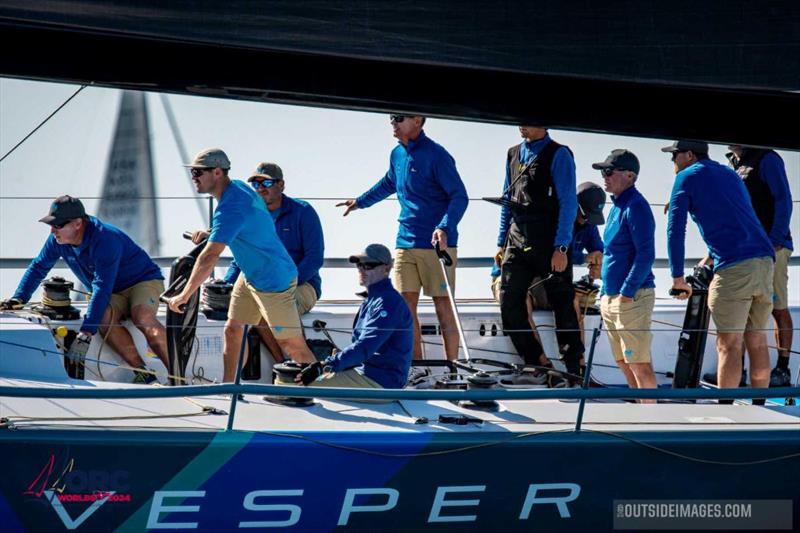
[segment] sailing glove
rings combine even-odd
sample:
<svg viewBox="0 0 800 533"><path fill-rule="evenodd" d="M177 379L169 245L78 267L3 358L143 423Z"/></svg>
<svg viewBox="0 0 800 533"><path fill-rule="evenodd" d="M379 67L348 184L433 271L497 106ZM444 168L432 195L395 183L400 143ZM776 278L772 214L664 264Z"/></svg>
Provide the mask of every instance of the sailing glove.
<svg viewBox="0 0 800 533"><path fill-rule="evenodd" d="M317 361L317 362L311 364L301 371L300 376L301 381L303 385L307 386L317 380L323 373L323 366L321 362Z"/></svg>
<svg viewBox="0 0 800 533"><path fill-rule="evenodd" d="M20 309L24 306L24 302L18 298L11 298L0 301L0 310L15 310Z"/></svg>
<svg viewBox="0 0 800 533"><path fill-rule="evenodd" d="M82 361L84 360L91 344L91 336L81 333L80 332L72 343L66 356L66 357L75 362Z"/></svg>

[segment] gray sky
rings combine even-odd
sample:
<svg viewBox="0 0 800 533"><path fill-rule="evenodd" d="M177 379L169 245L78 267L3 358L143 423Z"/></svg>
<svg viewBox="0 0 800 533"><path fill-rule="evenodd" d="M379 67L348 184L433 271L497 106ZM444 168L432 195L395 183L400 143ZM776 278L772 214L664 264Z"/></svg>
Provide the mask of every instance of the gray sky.
<svg viewBox="0 0 800 533"><path fill-rule="evenodd" d="M386 173L389 152L395 145L387 115L184 96L169 96L186 146L192 154L208 146L222 147L232 160L232 177L244 179L260 160L276 161L284 170L287 195L299 197L356 197ZM47 212L51 199L64 193L84 198L100 195L119 99L119 91L89 87L0 165L0 257L34 257L47 236L47 227L36 221ZM430 119L425 132L453 155L470 197L497 196L502 187L506 149L520 140L516 127ZM158 196L183 196L187 199L159 200L162 248L163 255L179 255L188 249L181 232L201 226L201 219L157 94L148 97ZM654 140L552 130L551 136L574 151L579 181L603 182L590 163L603 160L613 148L628 148L638 155L642 168L637 186L652 204L667 201L674 177L669 157L658 150L672 139ZM3 154L76 90L78 86L0 79L0 150ZM390 200L343 218L333 201L312 201L324 224L327 257L343 257L372 241L394 245L398 205ZM500 208L474 199L460 225L459 256L464 257L493 255ZM483 297L488 295L488 271L483 269L459 270L458 296ZM323 272L324 298L350 297L355 290L354 273L348 271ZM800 201L800 153L780 152L786 162L794 199ZM657 257L666 257L666 216L655 206ZM688 223L687 255L700 256L705 252L694 224ZM0 296L7 297L16 287L20 272L0 271ZM800 241L800 210L795 202L791 228L795 242ZM797 269L791 271L790 299L797 300L800 293ZM656 272L659 295L668 290L668 274ZM712 145L711 157L722 162L726 147ZM88 212L95 212L97 200L84 200ZM43 197L39 199L19 199L14 197Z"/></svg>

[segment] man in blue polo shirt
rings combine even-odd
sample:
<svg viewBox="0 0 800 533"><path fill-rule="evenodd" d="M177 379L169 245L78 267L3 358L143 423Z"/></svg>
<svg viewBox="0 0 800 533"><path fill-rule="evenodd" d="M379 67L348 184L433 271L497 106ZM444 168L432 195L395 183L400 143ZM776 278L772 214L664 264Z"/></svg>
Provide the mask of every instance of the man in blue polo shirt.
<svg viewBox="0 0 800 533"><path fill-rule="evenodd" d="M748 191L758 219L768 236L775 250L775 258L773 286L773 308L772 315L776 324L775 337L779 348L777 362L770 375L770 387L791 386L791 377L789 369L789 349L792 345L793 335L793 322L788 306L788 264L793 248L790 226L792 211L792 196L783 160L774 150L738 145L730 145L731 152L726 155L732 167L743 180Z"/></svg>
<svg viewBox="0 0 800 533"><path fill-rule="evenodd" d="M651 361L652 334L650 330L652 314L655 302L653 266L655 259L655 221L648 202L634 186L640 170L638 158L629 150L617 149L611 152L604 162L594 163L592 167L602 172L606 191L610 193L613 202L604 233L604 257L602 269L602 281L601 313L615 359L631 388L656 388L657 384ZM638 400L642 403L655 403L655 400Z"/></svg>
<svg viewBox="0 0 800 533"><path fill-rule="evenodd" d="M316 360L305 342L296 305L297 268L275 232L274 224L262 199L242 181L229 179L230 161L225 153L217 148L209 148L200 152L187 167L191 169L192 179L198 193L210 194L218 200L207 245L198 257L185 287L180 293L169 300L169 307L177 313L212 272L223 250L228 245L242 273L234 284L227 321L224 330L224 382L234 381L242 339L242 331L245 324L257 325L263 317L282 350L298 363L310 363Z"/></svg>
<svg viewBox="0 0 800 533"><path fill-rule="evenodd" d="M435 309L441 328L446 357L450 360L458 359L459 336L446 285L434 247L435 242L453 258L453 266L447 267L449 280L455 291L456 266L458 237L457 226L469 204L467 194L452 157L444 148L426 136L423 130L424 116L392 114L390 120L394 135L400 143L390 154L390 166L384 177L360 197L337 204L346 207L344 216L357 209L367 208L396 193L400 204L399 227L396 244L395 281L398 289L405 299L414 318L415 330L414 359L422 359L422 346L416 311L421 289L433 299Z"/></svg>
<svg viewBox="0 0 800 533"><path fill-rule="evenodd" d="M363 252L350 256L349 261L358 268L359 284L367 288L367 297L362 303L355 318L351 344L339 352L308 367L295 378L295 382L313 386L368 388L402 388L406 383L413 353L413 318L403 297L393 288L389 276L392 266L392 258L389 249L380 244L370 244Z"/></svg>
<svg viewBox="0 0 800 533"><path fill-rule="evenodd" d="M71 353L77 356L86 355L92 336L99 330L107 343L114 348L128 365L139 370L134 371L134 383L150 383L156 380L154 373L147 370L127 329L120 327L120 320L129 317L137 328L144 334L151 349L158 355L165 367L169 369L165 327L156 319L159 294L164 291L163 276L159 268L133 240L119 229L92 216L87 216L81 200L69 196L61 196L52 203L49 214L40 220L50 226L50 234L39 254L27 268L13 297L0 304L0 308L12 308L27 301L59 259L63 258L74 275L87 287L91 287L92 295L78 336L71 347Z"/></svg>
<svg viewBox="0 0 800 533"><path fill-rule="evenodd" d="M691 286L684 280L685 235L688 212L697 225L709 251L715 274L709 289L708 306L717 329L718 383L721 388L734 388L738 386L742 372L742 342L743 338L750 358L751 381L752 387L766 387L769 383L770 371L765 330L772 310L774 248L758 220L743 181L733 170L708 158L708 143L680 140L661 150L671 154L676 176L670 199L667 235L669 260L673 281L673 288L684 292L677 298L686 299L692 294Z"/></svg>
<svg viewBox="0 0 800 533"><path fill-rule="evenodd" d="M321 278L319 272L323 265L324 257L324 244L323 233L319 217L313 207L307 202L289 197L284 194L285 183L282 169L276 163L263 162L258 165L248 181L264 202L274 222L278 236L294 262L298 272L297 287L295 293L298 311L302 315L310 311L321 296ZM284 360L279 346L264 322L262 320L257 331L278 363ZM224 278L227 283L235 283L241 271L235 260L231 264Z"/></svg>

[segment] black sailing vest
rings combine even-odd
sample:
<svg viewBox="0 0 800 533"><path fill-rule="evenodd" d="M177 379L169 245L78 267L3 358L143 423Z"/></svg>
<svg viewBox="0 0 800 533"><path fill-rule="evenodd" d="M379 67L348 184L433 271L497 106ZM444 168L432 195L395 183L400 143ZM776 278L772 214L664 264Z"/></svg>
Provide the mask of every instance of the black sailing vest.
<svg viewBox="0 0 800 533"><path fill-rule="evenodd" d="M761 161L768 153L776 153L772 150L752 148L743 148L741 158L736 158L735 154L731 153L726 154L733 168L742 179L750 195L751 201L757 217L768 235L771 231L774 219L774 198L765 180L761 177L759 169Z"/></svg>
<svg viewBox="0 0 800 533"><path fill-rule="evenodd" d="M558 224L560 206L551 171L552 162L556 151L563 146L551 140L528 165L520 164L520 145L513 146L508 150L507 165L510 187L505 196L519 205L511 208L512 221L508 236L509 243L513 246L523 248L532 247L552 251Z"/></svg>

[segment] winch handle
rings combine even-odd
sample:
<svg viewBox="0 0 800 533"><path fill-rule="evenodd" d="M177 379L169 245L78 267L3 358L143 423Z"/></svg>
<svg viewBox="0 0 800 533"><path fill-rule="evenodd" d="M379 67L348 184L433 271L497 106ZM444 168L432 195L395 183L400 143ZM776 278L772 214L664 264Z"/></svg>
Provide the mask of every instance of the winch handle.
<svg viewBox="0 0 800 533"><path fill-rule="evenodd" d="M176 294L181 291L186 284L188 278L177 278L159 297L159 301L163 303L168 304L168 299ZM182 304L179 308L182 314L186 308L186 304Z"/></svg>
<svg viewBox="0 0 800 533"><path fill-rule="evenodd" d="M183 236L184 239L191 240L192 238L192 232L190 231L184 231L182 236Z"/></svg>
<svg viewBox="0 0 800 533"><path fill-rule="evenodd" d="M671 296L677 296L681 294L685 294L689 292L684 289L677 289L671 288L668 294Z"/></svg>
<svg viewBox="0 0 800 533"><path fill-rule="evenodd" d="M448 267L453 265L453 261L450 255L446 251L441 249L439 242L437 241L434 245L435 250L437 255L439 259L444 265Z"/></svg>

